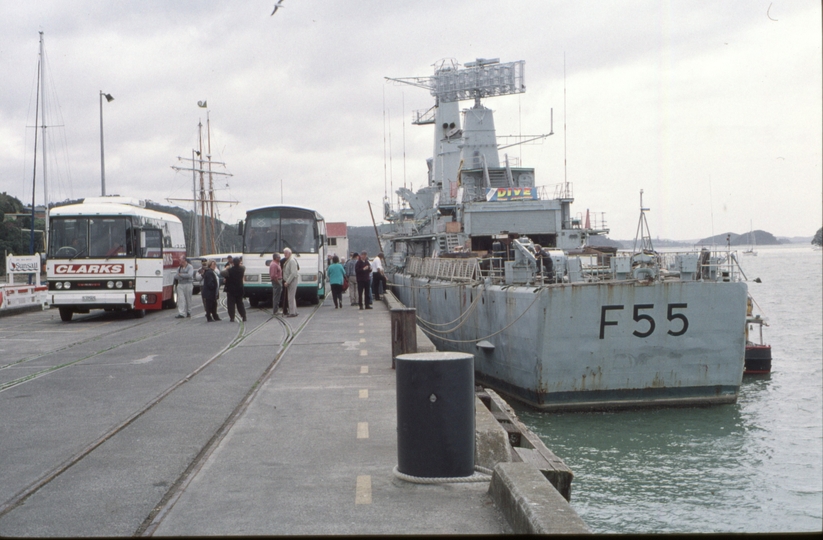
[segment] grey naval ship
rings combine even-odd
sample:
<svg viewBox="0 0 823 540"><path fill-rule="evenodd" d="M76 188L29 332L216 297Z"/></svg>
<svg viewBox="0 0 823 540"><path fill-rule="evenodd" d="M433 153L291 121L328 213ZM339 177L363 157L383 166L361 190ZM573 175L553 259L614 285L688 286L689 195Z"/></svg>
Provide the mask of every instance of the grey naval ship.
<svg viewBox="0 0 823 540"><path fill-rule="evenodd" d="M626 253L594 247L593 238L609 233L605 225L572 213L572 184L563 182L552 189L535 184L535 169L521 166L505 154L501 163L493 114L480 99L525 92L524 61L500 63L498 59L481 59L461 65L452 60L436 63L433 76L390 79L428 89L436 102L430 110L414 112L412 124L434 126L433 157L428 159L428 182L420 190L398 189L402 204L384 203L384 219L379 232L391 288L404 305L416 308L418 323L439 350L468 352L474 355L476 381L541 410L599 410L644 407L709 405L736 402L744 368L747 288L730 247L681 253L658 253L653 249L642 203L635 249ZM461 115L459 101L474 101Z"/></svg>

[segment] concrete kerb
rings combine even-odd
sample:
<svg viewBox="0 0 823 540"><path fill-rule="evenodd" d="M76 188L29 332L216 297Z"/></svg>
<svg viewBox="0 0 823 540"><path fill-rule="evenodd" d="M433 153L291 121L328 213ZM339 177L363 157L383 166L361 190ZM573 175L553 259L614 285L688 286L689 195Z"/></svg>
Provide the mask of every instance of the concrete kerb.
<svg viewBox="0 0 823 540"><path fill-rule="evenodd" d="M35 304L31 305L2 309L0 309L0 318L15 315L37 311L44 311L50 308L44 307L39 304Z"/></svg>
<svg viewBox="0 0 823 540"><path fill-rule="evenodd" d="M584 522L566 500L534 465L524 462L514 462L507 432L480 399L476 397L475 434L475 465L495 470L488 490L495 503L501 510L516 534L592 534ZM417 331L418 352L431 352L437 351L430 339L418 326ZM383 300L388 309L406 307L390 291L383 294Z"/></svg>
<svg viewBox="0 0 823 540"><path fill-rule="evenodd" d="M494 502L503 513L516 534L592 534L587 526L565 499L534 466L524 462L518 463L500 463L495 466L489 490Z"/></svg>

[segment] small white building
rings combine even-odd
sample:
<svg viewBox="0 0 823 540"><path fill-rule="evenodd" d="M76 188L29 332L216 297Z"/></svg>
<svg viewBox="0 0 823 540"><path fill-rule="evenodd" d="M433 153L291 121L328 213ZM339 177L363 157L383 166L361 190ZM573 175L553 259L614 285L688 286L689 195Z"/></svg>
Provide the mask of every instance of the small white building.
<svg viewBox="0 0 823 540"><path fill-rule="evenodd" d="M345 263L348 258L349 250L349 243L347 233L347 224L344 222L327 222L326 227L327 237L326 241L327 245L327 254L336 254L339 258L341 263Z"/></svg>

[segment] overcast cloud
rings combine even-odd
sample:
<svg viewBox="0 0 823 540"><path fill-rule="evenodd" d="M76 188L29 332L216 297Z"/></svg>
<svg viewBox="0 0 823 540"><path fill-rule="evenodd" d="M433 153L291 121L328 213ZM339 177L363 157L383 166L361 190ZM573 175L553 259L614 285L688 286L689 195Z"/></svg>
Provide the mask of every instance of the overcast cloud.
<svg viewBox="0 0 823 540"><path fill-rule="evenodd" d="M543 142L504 151L536 170L536 183L549 186L567 180L574 185L574 211L603 213L614 238L634 238L642 188L653 236L686 240L729 231L746 232L750 224L779 236L812 235L822 224L821 119L821 9L819 1L485 1L284 0L284 8L270 17L274 1L1 1L0 48L4 79L0 85L0 189L29 203L31 195L39 31L44 32L46 55L49 201L100 194L100 89L116 99L103 105L107 192L166 202L170 198L191 198L192 174L170 169L197 147L198 121L206 122L206 111L196 101L208 100L213 160L224 162L232 177L216 177L217 197L239 203L220 206L220 216L229 223L241 218L245 209L276 203L282 202L316 208L330 221L370 224L367 201L375 202L378 221L383 195L405 183L419 189L426 180L425 160L432 152L432 127L410 125L411 110L429 108L434 102L426 90L385 82L384 77L430 76L438 59L453 58L462 64L479 57L526 61L526 94L488 99L500 135L549 133L554 109L554 135Z"/></svg>

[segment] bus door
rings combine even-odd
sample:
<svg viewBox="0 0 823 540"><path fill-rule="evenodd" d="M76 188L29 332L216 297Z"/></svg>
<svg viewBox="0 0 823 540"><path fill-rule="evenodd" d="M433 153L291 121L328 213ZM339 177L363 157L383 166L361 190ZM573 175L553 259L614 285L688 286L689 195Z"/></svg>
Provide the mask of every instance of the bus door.
<svg viewBox="0 0 823 540"><path fill-rule="evenodd" d="M138 229L139 233L138 251L136 264L135 303L135 309L160 309L163 301L164 275L163 238L161 229L149 229Z"/></svg>

